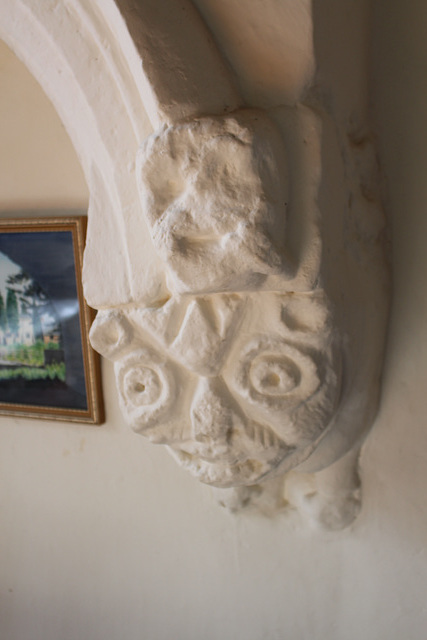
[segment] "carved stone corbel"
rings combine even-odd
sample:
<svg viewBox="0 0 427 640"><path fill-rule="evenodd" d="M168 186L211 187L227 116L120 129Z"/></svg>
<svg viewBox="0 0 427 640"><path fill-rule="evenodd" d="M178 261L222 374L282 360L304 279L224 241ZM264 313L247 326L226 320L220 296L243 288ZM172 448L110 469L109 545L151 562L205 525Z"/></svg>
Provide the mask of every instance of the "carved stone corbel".
<svg viewBox="0 0 427 640"><path fill-rule="evenodd" d="M354 238L347 248L339 235L337 247L326 246L328 254L342 253L333 271L325 258L324 238L329 239L331 221L319 209L322 121L310 108L299 106L269 114L260 110L238 110L226 116L200 117L164 127L146 139L137 153L137 181L151 239L164 265L167 296L143 305L99 312L90 337L96 349L114 361L122 409L130 426L154 442L167 445L178 463L203 482L221 488L240 487L232 498L222 496L234 509L260 502L260 495L271 487L271 480L294 470L315 473L310 482L298 483L294 472L286 500L327 528L340 528L352 522L360 507L357 450L376 410L381 351L376 341L383 331L384 314L373 312L382 294L381 257L378 241L382 226L380 208L360 192L351 195L357 200L356 223L369 214L376 236ZM286 505L282 489L275 497L277 509ZM347 191L346 175L338 174Z"/></svg>
<svg viewBox="0 0 427 640"><path fill-rule="evenodd" d="M198 12L189 0L97 1L90 7L82 0L69 1L66 8L27 0L5 0L0 10L6 38L22 56L56 104L80 153L91 193L84 284L87 301L99 311L90 336L93 346L114 364L122 411L131 427L154 442L167 445L177 462L201 481L218 488L220 501L234 510L254 506L265 512L292 507L326 528L338 529L351 524L361 504L357 464L359 448L376 415L388 301L383 239L384 222L378 196L375 157L368 135L362 130L343 133L312 92L307 103L282 106L262 99L255 109L235 84ZM46 56L39 33L48 31L52 55ZM67 102L67 88L73 86L80 111ZM94 90L94 76L101 83Z"/></svg>

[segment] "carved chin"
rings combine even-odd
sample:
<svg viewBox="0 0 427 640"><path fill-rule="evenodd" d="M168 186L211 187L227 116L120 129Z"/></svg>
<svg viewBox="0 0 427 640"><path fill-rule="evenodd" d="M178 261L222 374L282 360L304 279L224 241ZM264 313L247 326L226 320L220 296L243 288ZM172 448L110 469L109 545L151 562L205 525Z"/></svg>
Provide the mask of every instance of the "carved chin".
<svg viewBox="0 0 427 640"><path fill-rule="evenodd" d="M226 488L251 485L255 484L259 482L275 470L280 462L280 455L276 454L271 460L262 460L248 459L232 463L223 460L213 461L206 460L183 451L169 448L170 451L177 462L201 482L219 488Z"/></svg>

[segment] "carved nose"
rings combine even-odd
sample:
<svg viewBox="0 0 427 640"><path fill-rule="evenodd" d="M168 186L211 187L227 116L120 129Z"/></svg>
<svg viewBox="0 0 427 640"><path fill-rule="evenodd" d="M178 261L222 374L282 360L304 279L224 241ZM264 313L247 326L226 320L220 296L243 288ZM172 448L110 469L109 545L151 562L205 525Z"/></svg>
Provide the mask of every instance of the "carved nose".
<svg viewBox="0 0 427 640"><path fill-rule="evenodd" d="M191 413L192 434L194 439L199 442L208 441L213 441L219 446L226 444L233 430L242 424L237 405L225 385L220 378L202 378L199 384L191 406Z"/></svg>

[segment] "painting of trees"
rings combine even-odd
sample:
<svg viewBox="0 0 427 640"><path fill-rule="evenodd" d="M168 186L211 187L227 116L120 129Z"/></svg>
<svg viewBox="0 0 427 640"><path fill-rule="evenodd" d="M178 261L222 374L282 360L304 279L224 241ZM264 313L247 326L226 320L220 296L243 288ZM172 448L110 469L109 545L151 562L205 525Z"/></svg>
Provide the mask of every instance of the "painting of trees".
<svg viewBox="0 0 427 640"><path fill-rule="evenodd" d="M50 306L50 300L39 284L28 275L25 271L21 270L18 274L10 276L7 281L8 293L9 297L9 291L15 294L15 303L17 297L21 305L21 313L27 314L31 317L35 340L43 340L43 333L41 319L42 312ZM13 331L12 326L9 325L11 330ZM5 308L8 309L8 304Z"/></svg>
<svg viewBox="0 0 427 640"><path fill-rule="evenodd" d="M12 414L57 417L62 416L75 421L99 421L100 413L93 380L96 367L89 348L87 332L90 324L90 313L82 298L79 281L81 277L81 249L84 243L85 218L81 217L58 219L38 217L14 220L3 218L0 222L0 411L6 410Z"/></svg>

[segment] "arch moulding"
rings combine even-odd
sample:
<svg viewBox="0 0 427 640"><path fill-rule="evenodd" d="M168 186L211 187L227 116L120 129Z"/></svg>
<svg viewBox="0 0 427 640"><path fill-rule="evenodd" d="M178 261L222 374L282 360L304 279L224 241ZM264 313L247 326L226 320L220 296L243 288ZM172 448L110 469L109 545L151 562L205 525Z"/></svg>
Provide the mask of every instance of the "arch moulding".
<svg viewBox="0 0 427 640"><path fill-rule="evenodd" d="M184 0L66 0L3 0L0 9L0 35L25 63L51 99L67 129L81 161L90 192L89 219L84 271L85 296L98 313L90 336L94 347L114 363L122 411L131 427L154 442L167 445L178 462L200 480L219 489L220 501L232 508L298 509L313 522L335 530L351 523L361 507L357 463L360 446L376 414L387 308L387 277L382 240L384 224L377 191L375 157L364 117L356 123L333 111L319 76L308 72L297 97L281 100L278 88L256 99L241 79L231 56L225 58L198 11L209 14L209 0ZM310 4L304 2L304 19L312 27ZM308 68L313 69L321 50L314 48Z"/></svg>

